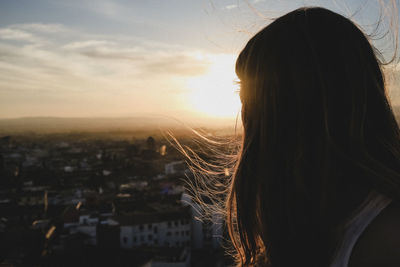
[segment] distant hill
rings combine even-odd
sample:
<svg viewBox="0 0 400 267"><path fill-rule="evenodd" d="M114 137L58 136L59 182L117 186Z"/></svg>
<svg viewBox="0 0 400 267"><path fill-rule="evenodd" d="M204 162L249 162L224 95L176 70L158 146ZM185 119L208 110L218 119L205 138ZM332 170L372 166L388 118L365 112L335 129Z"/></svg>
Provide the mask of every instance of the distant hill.
<svg viewBox="0 0 400 267"><path fill-rule="evenodd" d="M164 118L153 116L147 117L136 117L114 118L107 117L105 118L98 117L92 118L73 118L51 117L32 117L9 119L0 119L0 135L31 132L38 133L50 133L73 132L81 131L86 132L111 131L144 131L157 129L174 128L197 127L223 128L225 127L232 128L234 125L234 120L219 119L197 120L192 123L181 122L172 118Z"/></svg>
<svg viewBox="0 0 400 267"><path fill-rule="evenodd" d="M38 132L59 132L75 130L82 131L90 131L107 130L111 129L116 130L120 129L127 130L136 128L142 129L151 127L155 128L161 122L151 118L69 118L47 117L26 117L28 118L5 119L0 119L0 132L6 133L9 132L25 132L29 131Z"/></svg>
<svg viewBox="0 0 400 267"><path fill-rule="evenodd" d="M216 129L225 129L232 130L236 124L235 119L219 119L211 118L198 119L187 122L182 122L172 118L152 116L144 117L132 117L110 118L111 117L77 118L47 117L32 117L9 119L0 119L0 135L31 132L38 133L44 133L81 132L116 131L145 131L149 130L171 128L200 127L204 127ZM400 124L400 106L394 106L393 109L397 120ZM241 122L237 120L237 126L240 127Z"/></svg>

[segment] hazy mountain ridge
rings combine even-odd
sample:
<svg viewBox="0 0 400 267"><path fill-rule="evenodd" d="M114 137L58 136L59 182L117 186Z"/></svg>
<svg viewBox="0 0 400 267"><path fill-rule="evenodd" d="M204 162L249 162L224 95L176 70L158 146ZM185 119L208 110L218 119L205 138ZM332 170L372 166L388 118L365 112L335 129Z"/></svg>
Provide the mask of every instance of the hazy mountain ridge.
<svg viewBox="0 0 400 267"><path fill-rule="evenodd" d="M77 130L84 131L111 130L120 130L145 129L161 127L167 125L164 121L157 118L148 118L144 117L136 118L132 117L128 118L74 118L49 117L24 117L26 118L6 119L0 119L0 132L23 132L27 131L40 132L53 132Z"/></svg>
<svg viewBox="0 0 400 267"><path fill-rule="evenodd" d="M0 134L25 133L23 132L46 133L68 132L79 131L90 132L103 131L136 131L156 129L193 127L193 124L171 118L149 117L120 117L112 118L108 117L78 118L52 117L22 117L24 118L0 119ZM233 126L232 121L234 120L214 119L212 120L196 120L196 126L219 127L217 128Z"/></svg>
<svg viewBox="0 0 400 267"><path fill-rule="evenodd" d="M86 131L90 132L103 131L129 131L148 130L161 128L184 128L188 126L191 127L193 124L175 120L171 118L150 117L120 117L112 118L108 117L78 118L52 117L28 117L8 119L0 119L0 134L21 133L27 132L46 133L68 132L77 131ZM213 128L235 127L235 120L219 119L204 119L202 120L193 120L198 124L195 126L203 126ZM394 106L393 109L397 120L400 124L400 106ZM236 121L239 126L241 121Z"/></svg>

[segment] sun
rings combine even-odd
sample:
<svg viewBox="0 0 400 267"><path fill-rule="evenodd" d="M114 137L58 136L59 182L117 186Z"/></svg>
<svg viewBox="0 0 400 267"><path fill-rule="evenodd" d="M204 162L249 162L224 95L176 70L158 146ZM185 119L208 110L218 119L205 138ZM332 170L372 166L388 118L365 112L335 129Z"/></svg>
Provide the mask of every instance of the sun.
<svg viewBox="0 0 400 267"><path fill-rule="evenodd" d="M201 76L192 77L187 80L186 87L189 91L189 103L194 112L198 113L201 115L223 118L229 118L236 117L239 113L241 105L238 92L237 78L234 71L235 61L235 56L224 54L220 55L208 56L207 58L211 63L207 73Z"/></svg>

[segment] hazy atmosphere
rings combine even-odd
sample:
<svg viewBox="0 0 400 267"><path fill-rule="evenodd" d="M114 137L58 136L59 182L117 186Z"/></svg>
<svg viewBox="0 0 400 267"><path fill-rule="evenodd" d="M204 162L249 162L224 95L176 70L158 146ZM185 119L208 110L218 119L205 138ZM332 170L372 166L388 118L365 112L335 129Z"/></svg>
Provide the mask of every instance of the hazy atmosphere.
<svg viewBox="0 0 400 267"><path fill-rule="evenodd" d="M398 0L33 0L0 0L0 267L77 267L81 266L162 267L303 266L398 266L400 233L396 232L400 211L400 160L399 131L400 113ZM237 67L239 80L234 70L239 56Z"/></svg>
<svg viewBox="0 0 400 267"><path fill-rule="evenodd" d="M389 29L390 17L380 6L378 1L269 1L263 0L241 1L232 0L196 1L128 1L124 0L112 1L102 0L96 1L18 0L20 1L0 1L0 118L39 117L137 117L169 118L184 121L190 121L199 118L228 119L232 123L240 110L234 67L236 56L249 37L259 29L269 23L271 19L299 6L319 4L352 18L370 33L375 29L381 13L385 14L378 31L378 37ZM390 58L391 52L390 42L374 42ZM398 105L397 89L390 85L393 104ZM390 84L396 78L391 75Z"/></svg>

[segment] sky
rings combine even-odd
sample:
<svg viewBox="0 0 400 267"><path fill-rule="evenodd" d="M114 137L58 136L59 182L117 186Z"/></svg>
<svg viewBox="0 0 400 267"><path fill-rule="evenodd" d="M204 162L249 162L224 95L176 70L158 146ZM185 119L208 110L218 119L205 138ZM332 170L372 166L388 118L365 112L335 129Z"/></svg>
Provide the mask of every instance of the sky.
<svg viewBox="0 0 400 267"><path fill-rule="evenodd" d="M236 57L249 38L274 18L303 5L323 6L342 14L365 26L366 32L371 31L379 16L379 0L323 1L269 0L159 0L135 1L129 0L0 0L0 118L35 117L108 117L153 116L167 117L183 120L200 116L214 118L234 118L239 114L240 108L234 65ZM384 51L391 51L387 41L376 44ZM398 103L398 89L391 91L394 104ZM388 72L397 74L397 70L393 65Z"/></svg>

